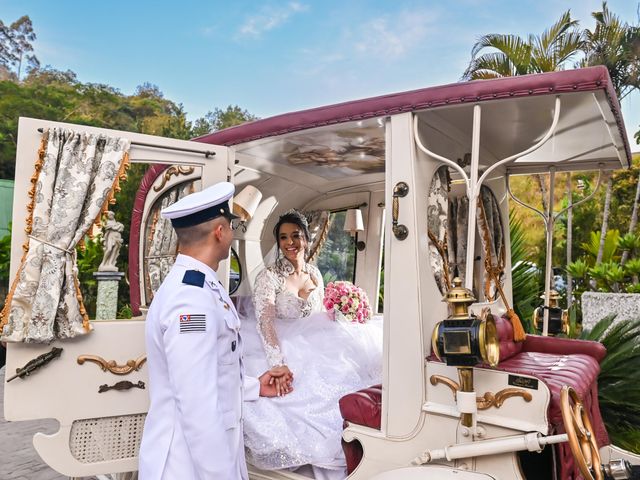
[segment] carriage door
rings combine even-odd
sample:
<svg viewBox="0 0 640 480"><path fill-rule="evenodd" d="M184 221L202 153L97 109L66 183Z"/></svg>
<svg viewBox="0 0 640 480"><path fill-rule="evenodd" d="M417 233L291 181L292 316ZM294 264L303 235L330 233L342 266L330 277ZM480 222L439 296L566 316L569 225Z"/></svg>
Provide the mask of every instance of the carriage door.
<svg viewBox="0 0 640 480"><path fill-rule="evenodd" d="M138 452L144 420L148 407L146 355L144 348L144 307L152 295L152 284L141 284L147 295L138 295L138 310L131 319L108 318L89 322L93 329L90 333L65 340L55 339L49 344L20 342L8 344L4 398L4 417L9 421L17 421L54 418L60 423L59 431L51 435L36 433L33 445L43 461L62 474L71 477L81 477L137 470ZM160 202L170 203L184 189L197 190L227 179L235 155L228 148L195 142L25 118L21 118L19 124L16 165L10 276L13 282L23 257L23 245L32 243L34 235L27 236L24 220L37 221L32 214L34 198L45 194L40 188L35 168L39 155L43 134L54 130L123 138L131 142L129 152L130 172L141 171L140 163L165 171L154 183L158 195L138 204L139 245L129 245L130 259L142 253L137 272L128 271L120 283L120 291L139 288L140 272L148 279L166 265L160 254L153 258L153 246L142 242L153 237L148 226L153 224ZM34 360L41 365L28 376L19 377L7 382L14 373ZM218 273L221 279L228 278L228 262L223 262ZM122 272L126 261L121 255L118 268ZM88 315L92 320L97 312L88 310ZM165 178L167 185L159 187ZM71 183L78 180L71 175Z"/></svg>

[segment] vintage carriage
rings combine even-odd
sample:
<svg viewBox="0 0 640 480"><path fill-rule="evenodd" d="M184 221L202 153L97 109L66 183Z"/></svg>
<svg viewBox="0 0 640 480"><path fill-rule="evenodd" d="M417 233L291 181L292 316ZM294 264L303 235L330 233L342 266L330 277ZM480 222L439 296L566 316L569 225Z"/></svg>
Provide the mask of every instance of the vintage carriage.
<svg viewBox="0 0 640 480"><path fill-rule="evenodd" d="M189 192L229 178L240 192L249 184L263 194L249 222L235 232L233 259L220 266L221 277L228 278L233 263L233 296L250 296L253 282L274 242L270 233L279 215L293 207L309 212L320 257L328 235L350 235L339 226L347 210L358 210L365 221L346 251L343 266L333 274L362 286L384 317L383 383L345 397L339 403L345 420L344 445L351 479L463 479L604 478L623 478L640 457L611 446L598 409L597 378L605 349L598 343L539 336L517 341L506 313L512 301L508 217L509 175L619 169L630 165L630 153L620 109L605 67L447 85L291 113L230 128L188 142L24 118L20 120L15 189L11 276L19 271L23 244L35 241L16 226L27 216L32 165L44 130L58 128L130 139L129 161L151 164L138 190L132 219L129 255L129 280L134 319L92 321L93 333L44 345L20 342L8 344L7 373L56 346L65 351L31 377L5 384L5 419L12 421L55 417L61 429L53 435L36 434L33 445L46 463L65 475L80 476L136 470L138 448L148 401L146 390L135 387L148 380L144 360L144 314L178 247L169 225L159 215L159 210ZM303 479L299 474L286 471L265 472L250 468L252 479ZM469 307L478 317L470 317L464 309L451 313L442 298L449 290L449 299ZM128 380L133 388L98 392L99 385ZM377 302L384 270L383 300ZM454 274L460 276L465 285L452 283Z"/></svg>

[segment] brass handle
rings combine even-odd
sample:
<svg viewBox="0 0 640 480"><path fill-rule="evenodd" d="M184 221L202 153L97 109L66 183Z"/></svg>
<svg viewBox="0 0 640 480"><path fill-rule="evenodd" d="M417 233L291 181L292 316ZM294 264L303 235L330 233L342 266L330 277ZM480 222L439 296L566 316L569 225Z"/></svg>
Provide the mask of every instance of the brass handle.
<svg viewBox="0 0 640 480"><path fill-rule="evenodd" d="M135 384L129 381L121 381L109 386L105 384L99 386L98 393L103 393L110 390L123 391L133 388L146 389L144 381L139 381Z"/></svg>
<svg viewBox="0 0 640 480"><path fill-rule="evenodd" d="M495 395L490 392L486 392L483 397L476 398L478 410L485 410L493 406L500 408L506 400L511 397L522 397L527 402L529 402L533 399L531 393L518 388L506 388L496 393Z"/></svg>
<svg viewBox="0 0 640 480"><path fill-rule="evenodd" d="M97 364L104 372L108 371L117 375L126 375L140 369L147 359L146 355L143 355L134 360L128 360L125 365L118 365L115 360L108 361L101 357L96 355L79 355L76 362L81 365L88 361Z"/></svg>
<svg viewBox="0 0 640 480"><path fill-rule="evenodd" d="M525 390L518 388L506 388L499 391L495 394L491 392L487 392L481 397L477 397L476 400L478 410L485 410L494 406L499 409L509 397L522 397L526 403L532 401L532 394ZM432 375L430 378L430 383L435 386L439 384L442 384L450 388L453 394L455 401L457 391L461 390L459 384L447 377L439 375Z"/></svg>
<svg viewBox="0 0 640 480"><path fill-rule="evenodd" d="M399 213L399 198L404 197L408 194L409 190L408 184L404 182L398 182L393 190L392 217L392 230L396 238L401 241L406 239L409 232L406 226L398 223Z"/></svg>
<svg viewBox="0 0 640 480"><path fill-rule="evenodd" d="M460 390L459 384L453 380L452 380L447 377L439 375L432 375L430 378L430 382L433 386L437 386L438 384L442 384L450 388L453 394L454 402L456 399L456 392Z"/></svg>

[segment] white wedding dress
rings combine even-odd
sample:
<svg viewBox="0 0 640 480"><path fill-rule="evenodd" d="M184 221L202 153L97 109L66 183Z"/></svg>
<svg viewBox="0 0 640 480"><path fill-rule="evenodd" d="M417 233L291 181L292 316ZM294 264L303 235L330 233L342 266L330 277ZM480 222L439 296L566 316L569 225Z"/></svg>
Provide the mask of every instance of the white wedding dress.
<svg viewBox="0 0 640 480"><path fill-rule="evenodd" d="M355 324L334 320L323 308L324 287L319 269L308 263L302 269L310 274L316 286L306 300L285 289L285 279L294 269L287 259L281 259L261 272L256 279L253 302L255 310L246 302L240 305L245 367L248 375L259 376L270 367L286 364L294 374L293 391L282 397L270 398L260 397L257 401L244 403L244 435L248 463L264 470L295 469L302 466L313 471L315 478L332 479L344 479L346 464L341 446L341 438L343 423L337 402L344 395L381 382L382 372L382 317L375 317L365 324Z"/></svg>

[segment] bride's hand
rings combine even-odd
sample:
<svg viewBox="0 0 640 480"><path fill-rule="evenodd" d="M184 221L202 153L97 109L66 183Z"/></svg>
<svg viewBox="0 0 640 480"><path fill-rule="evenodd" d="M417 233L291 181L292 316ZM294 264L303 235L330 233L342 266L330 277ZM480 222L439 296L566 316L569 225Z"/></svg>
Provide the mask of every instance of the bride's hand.
<svg viewBox="0 0 640 480"><path fill-rule="evenodd" d="M271 375L270 384L275 385L277 395L280 396L286 395L292 391L293 374L290 370L286 365L275 367L267 372Z"/></svg>

